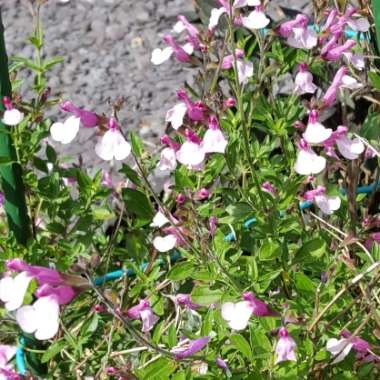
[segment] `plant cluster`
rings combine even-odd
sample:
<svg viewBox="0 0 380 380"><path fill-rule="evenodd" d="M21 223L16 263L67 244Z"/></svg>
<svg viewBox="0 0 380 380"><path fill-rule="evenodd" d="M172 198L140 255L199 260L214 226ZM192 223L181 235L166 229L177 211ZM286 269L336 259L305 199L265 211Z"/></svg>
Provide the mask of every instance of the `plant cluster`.
<svg viewBox="0 0 380 380"><path fill-rule="evenodd" d="M359 8L346 1L314 2L314 18L301 14L276 25L266 14L267 0L217 0L206 25L192 24L183 14L151 56L152 65L183 64L198 69L193 87L187 83L177 91L178 103L167 107L166 132L161 138L160 154L148 150L138 135L119 122L118 114L124 103L117 97L107 115L80 107L67 100L56 98L47 84L51 68L63 61L44 57L40 10L45 1L31 1L36 28L29 40L35 48L35 58L12 57L9 72L14 90L7 94L1 85L3 109L0 132L13 143L14 158L0 153L0 169L21 166L24 191L17 192L21 202L12 202L5 171L1 171L3 215L0 219L0 248L3 272L0 281L0 379L42 378L77 379L167 379L180 380L226 378L241 379L378 379L380 372L380 279L379 136L380 75L372 10L366 1ZM75 144L80 127L98 131L93 153L109 164L109 169L90 174L80 157L67 158L57 154L54 144ZM14 206L27 205L22 234L13 226ZM153 185L152 177L158 170L168 175L163 190ZM48 111L57 107L68 118L52 122L46 115ZM32 87L20 94L25 74L34 77ZM288 81L292 90L284 89L283 82Z"/></svg>

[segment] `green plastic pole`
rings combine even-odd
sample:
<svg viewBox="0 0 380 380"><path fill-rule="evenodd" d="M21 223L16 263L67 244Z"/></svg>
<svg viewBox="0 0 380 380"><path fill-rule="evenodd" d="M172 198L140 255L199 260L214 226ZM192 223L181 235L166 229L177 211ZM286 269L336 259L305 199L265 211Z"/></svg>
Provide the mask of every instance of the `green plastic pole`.
<svg viewBox="0 0 380 380"><path fill-rule="evenodd" d="M9 161L15 162L11 164L0 164L0 175L1 187L4 194L5 201L4 206L7 215L9 230L13 232L16 239L19 244L25 245L30 236L30 224L26 204L24 187L22 179L21 166L17 162L16 155L8 129L0 120L0 156ZM0 112L5 111L2 100L4 96L11 98L12 92L8 68L8 60L5 46L4 33L4 28L2 20L2 13L0 7L0 93L1 97L0 106Z"/></svg>
<svg viewBox="0 0 380 380"><path fill-rule="evenodd" d="M372 0L373 13L374 15L376 31L376 36L378 52L380 52L380 0Z"/></svg>

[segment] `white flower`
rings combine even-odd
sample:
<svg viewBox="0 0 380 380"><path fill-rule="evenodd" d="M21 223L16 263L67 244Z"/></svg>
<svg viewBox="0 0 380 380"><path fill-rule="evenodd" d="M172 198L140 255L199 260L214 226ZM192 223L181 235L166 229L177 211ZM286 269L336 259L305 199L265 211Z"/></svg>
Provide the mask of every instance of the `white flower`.
<svg viewBox="0 0 380 380"><path fill-rule="evenodd" d="M246 83L250 77L251 78L253 75L253 63L251 62L246 62L239 60L237 60L236 65L237 63L237 67L239 82L242 84Z"/></svg>
<svg viewBox="0 0 380 380"><path fill-rule="evenodd" d="M243 17L242 19L242 23L246 28L251 29L262 29L266 27L270 22L270 19L266 17L266 15L260 10L255 9L257 10L252 11L247 17Z"/></svg>
<svg viewBox="0 0 380 380"><path fill-rule="evenodd" d="M119 160L123 160L128 157L131 151L131 145L125 140L123 136L118 129L109 129L99 141L95 147L95 151L98 156L104 160L108 161L113 159Z"/></svg>
<svg viewBox="0 0 380 380"><path fill-rule="evenodd" d="M152 223L150 225L151 227L155 227L160 228L162 227L166 224L170 223L170 222L163 213L159 211L160 212L157 212L153 219Z"/></svg>
<svg viewBox="0 0 380 380"><path fill-rule="evenodd" d="M9 277L5 277L0 280L0 300L5 303L5 308L9 311L13 311L17 309L22 306L24 298L30 283L32 279L26 272L21 272L15 278Z"/></svg>
<svg viewBox="0 0 380 380"><path fill-rule="evenodd" d="M321 172L325 169L326 165L326 158L319 156L313 151L309 148L310 149L300 149L298 153L295 166L295 170L298 174L303 175L308 175L317 174Z"/></svg>
<svg viewBox="0 0 380 380"><path fill-rule="evenodd" d="M184 102L180 102L173 107L167 111L165 121L171 123L172 127L176 130L182 126L183 124L183 120L185 116L187 111L187 107L185 103Z"/></svg>
<svg viewBox="0 0 380 380"><path fill-rule="evenodd" d="M211 15L209 21L208 29L211 30L216 29L214 28L218 25L220 17L225 13L227 13L226 9L223 7L219 8L215 8L211 10Z"/></svg>
<svg viewBox="0 0 380 380"><path fill-rule="evenodd" d="M173 149L169 147L163 149L161 153L160 160L157 166L159 170L164 171L169 170L167 171L172 171L176 169L177 165L176 155L176 151Z"/></svg>
<svg viewBox="0 0 380 380"><path fill-rule="evenodd" d="M303 134L303 137L307 143L312 144L319 144L325 141L330 137L332 133L332 129L326 128L320 123L318 122L309 122L305 131Z"/></svg>
<svg viewBox="0 0 380 380"><path fill-rule="evenodd" d="M363 143L359 138L355 138L352 140L347 137L347 136L343 136L336 140L336 143L339 151L345 159L353 160L358 158L360 154L364 152L365 148L364 144Z"/></svg>
<svg viewBox="0 0 380 380"><path fill-rule="evenodd" d="M322 195L316 195L314 199L314 200L316 204L324 214L329 215L330 215L335 211L339 209L341 204L341 200L339 196L328 196L324 194L320 194Z"/></svg>
<svg viewBox="0 0 380 380"><path fill-rule="evenodd" d="M176 153L176 157L179 162L184 165L191 169L197 167L202 163L205 158L205 152L201 144L198 144L191 141L185 141L182 145L180 149Z"/></svg>
<svg viewBox="0 0 380 380"><path fill-rule="evenodd" d="M248 300L236 303L228 302L223 304L221 309L221 313L222 317L227 323L229 327L235 330L241 330L245 329L252 314L253 309L251 304Z"/></svg>
<svg viewBox="0 0 380 380"><path fill-rule="evenodd" d="M152 51L151 62L152 64L156 65L160 65L166 61L169 60L174 51L172 47L167 47L163 49L157 48Z"/></svg>
<svg viewBox="0 0 380 380"><path fill-rule="evenodd" d="M209 128L204 135L202 143L204 151L207 153L220 153L224 154L225 152L226 147L228 143L220 129L213 129Z"/></svg>
<svg viewBox="0 0 380 380"><path fill-rule="evenodd" d="M344 359L349 353L353 345L349 341L348 339L343 338L339 340L335 339L336 338L332 338L327 341L326 348L334 357L338 355L334 360L332 363L335 364L340 362L344 360ZM339 355L337 354L340 353Z"/></svg>
<svg viewBox="0 0 380 380"><path fill-rule="evenodd" d="M345 74L342 78L342 81L341 88L347 88L353 90L355 90L363 87L363 85L354 78L350 76L346 75Z"/></svg>
<svg viewBox="0 0 380 380"><path fill-rule="evenodd" d="M153 239L153 245L157 251L162 252L162 253L167 252L171 250L176 246L177 240L176 236L172 234L170 234L164 237L162 237L158 236Z"/></svg>
<svg viewBox="0 0 380 380"><path fill-rule="evenodd" d="M59 305L57 299L53 296L40 297L33 305L24 306L17 310L16 315L16 320L23 331L27 333L34 333L36 339L41 340L51 339L57 334L59 327Z"/></svg>
<svg viewBox="0 0 380 380"><path fill-rule="evenodd" d="M50 129L50 133L53 140L59 142L63 144L68 144L73 141L77 134L79 130L80 126L80 118L75 116L71 116L63 123L57 122L52 125Z"/></svg>
<svg viewBox="0 0 380 380"><path fill-rule="evenodd" d="M13 109L7 110L4 113L2 120L3 123L9 126L14 126L18 124L23 120L24 116L25 115L18 110L14 108Z"/></svg>

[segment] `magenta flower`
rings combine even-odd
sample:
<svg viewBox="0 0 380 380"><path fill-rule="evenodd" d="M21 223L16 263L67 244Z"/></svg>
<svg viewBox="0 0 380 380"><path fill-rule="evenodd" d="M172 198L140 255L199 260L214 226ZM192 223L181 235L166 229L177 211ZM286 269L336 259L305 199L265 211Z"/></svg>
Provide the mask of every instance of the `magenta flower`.
<svg viewBox="0 0 380 380"><path fill-rule="evenodd" d="M226 361L219 357L215 360L217 366L221 369L227 372L229 371L229 368Z"/></svg>
<svg viewBox="0 0 380 380"><path fill-rule="evenodd" d="M60 109L65 112L71 113L76 117L80 119L80 121L84 127L89 128L93 128L98 125L99 121L97 115L94 113L80 108L75 106L72 102L68 101L65 101L60 105Z"/></svg>
<svg viewBox="0 0 380 380"><path fill-rule="evenodd" d="M336 73L330 86L327 90L323 98L323 103L325 107L330 107L335 102L338 90L339 90L343 83L343 77L347 74L348 70L347 67L343 66Z"/></svg>
<svg viewBox="0 0 380 380"><path fill-rule="evenodd" d="M210 194L210 193L207 188L202 188L195 193L194 198L196 200L200 200L198 201L204 200L209 198Z"/></svg>
<svg viewBox="0 0 380 380"><path fill-rule="evenodd" d="M152 308L151 310L150 304L148 300L140 300L138 305L134 306L127 310L127 316L132 319L136 320L137 319L141 319L142 323L142 332L147 332L152 329L159 319L159 317L154 314Z"/></svg>
<svg viewBox="0 0 380 380"><path fill-rule="evenodd" d="M343 45L339 45L332 48L331 48L330 44L326 49L321 49L321 54L322 58L328 61L332 61L335 62L342 58L344 54L351 50L356 44L356 40L347 40Z"/></svg>
<svg viewBox="0 0 380 380"><path fill-rule="evenodd" d="M326 195L326 188L323 186L318 186L316 189L308 191L304 194L304 199L309 201L313 201L320 209L324 214L329 215L340 208L341 200L339 196L330 196Z"/></svg>
<svg viewBox="0 0 380 380"><path fill-rule="evenodd" d="M266 181L262 184L261 188L266 192L276 197L277 191L273 185L270 182Z"/></svg>
<svg viewBox="0 0 380 380"><path fill-rule="evenodd" d="M229 54L231 55L228 55L223 58L221 68L225 70L227 70L233 68L234 57L233 54ZM244 50L242 49L237 48L235 51L235 56L237 60L238 60L244 57Z"/></svg>
<svg viewBox="0 0 380 380"><path fill-rule="evenodd" d="M255 297L255 295L251 292L245 292L242 297L244 300L249 302L253 310L252 309L252 314L253 314L258 317L273 316L278 316L278 313L272 310L267 304Z"/></svg>
<svg viewBox="0 0 380 380"><path fill-rule="evenodd" d="M279 339L277 343L275 348L276 358L276 364L285 361L296 361L296 357L295 350L297 346L294 340L289 334L285 327L281 327L279 330Z"/></svg>
<svg viewBox="0 0 380 380"><path fill-rule="evenodd" d="M175 300L177 304L185 308L192 310L197 310L200 306L192 302L191 297L189 294L178 294L175 296Z"/></svg>
<svg viewBox="0 0 380 380"><path fill-rule="evenodd" d="M0 191L0 208L3 207L3 206L5 202L5 198L4 193Z"/></svg>
<svg viewBox="0 0 380 380"><path fill-rule="evenodd" d="M38 299L39 298L47 296L54 295L58 301L59 305L63 305L69 303L76 297L77 293L71 286L65 285L58 286L54 287L50 285L46 284L45 284L41 286L35 291L35 294Z"/></svg>
<svg viewBox="0 0 380 380"><path fill-rule="evenodd" d="M10 126L15 126L19 124L23 119L24 118L24 114L17 109L13 107L13 105L11 101L8 97L4 97L3 99L3 103L5 108L5 111L2 118L2 122L7 125Z"/></svg>
<svg viewBox="0 0 380 380"><path fill-rule="evenodd" d="M171 351L174 355L177 360L181 360L193 355L198 352L200 351L209 343L210 339L209 337L203 337L193 340L192 340L185 346L176 347L171 350Z"/></svg>
<svg viewBox="0 0 380 380"><path fill-rule="evenodd" d="M180 89L182 90L177 91L177 97L181 100L183 101L187 108L187 115L191 121L200 122L206 120L207 106L202 103L201 101L193 102L190 98L187 93L184 89Z"/></svg>

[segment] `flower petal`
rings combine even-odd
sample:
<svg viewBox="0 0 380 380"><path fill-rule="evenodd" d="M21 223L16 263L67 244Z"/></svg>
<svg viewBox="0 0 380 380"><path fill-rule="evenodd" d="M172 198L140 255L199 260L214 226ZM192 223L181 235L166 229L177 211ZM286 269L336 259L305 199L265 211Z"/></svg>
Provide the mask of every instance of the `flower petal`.
<svg viewBox="0 0 380 380"><path fill-rule="evenodd" d="M298 153L296 162L295 166L295 170L298 174L302 175L306 175L317 174L321 172L325 169L326 165L326 160L324 157L318 156L315 152L310 149L306 150L301 149Z"/></svg>
<svg viewBox="0 0 380 380"><path fill-rule="evenodd" d="M152 51L151 62L151 63L155 65L159 65L170 59L170 58L173 53L173 48L171 47L167 47L163 49L157 48Z"/></svg>
<svg viewBox="0 0 380 380"><path fill-rule="evenodd" d="M166 114L166 122L170 122L173 128L177 130L177 129L183 125L183 120L185 116L187 111L187 107L185 103L181 101L181 103L176 104L173 108L169 109Z"/></svg>
<svg viewBox="0 0 380 380"><path fill-rule="evenodd" d="M23 120L24 116L25 115L18 110L14 108L10 110L6 110L4 113L2 121L3 123L9 126L14 126L18 124Z"/></svg>
<svg viewBox="0 0 380 380"><path fill-rule="evenodd" d="M176 236L171 234L164 237L162 237L158 236L153 239L153 244L156 249L160 252L167 252L174 248L176 246L177 240Z"/></svg>

